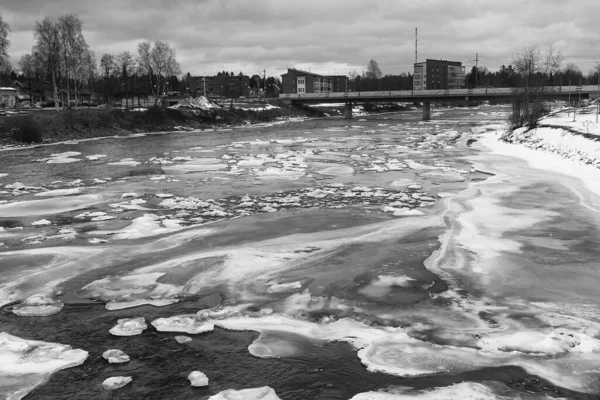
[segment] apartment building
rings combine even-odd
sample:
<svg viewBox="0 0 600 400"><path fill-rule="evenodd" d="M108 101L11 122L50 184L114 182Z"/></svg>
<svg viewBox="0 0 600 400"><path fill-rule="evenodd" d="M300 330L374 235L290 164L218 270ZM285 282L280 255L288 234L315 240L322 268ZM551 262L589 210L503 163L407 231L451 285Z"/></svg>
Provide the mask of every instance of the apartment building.
<svg viewBox="0 0 600 400"><path fill-rule="evenodd" d="M465 68L460 61L454 61L427 59L427 61L414 64L413 85L413 90L450 89L456 89L465 88Z"/></svg>

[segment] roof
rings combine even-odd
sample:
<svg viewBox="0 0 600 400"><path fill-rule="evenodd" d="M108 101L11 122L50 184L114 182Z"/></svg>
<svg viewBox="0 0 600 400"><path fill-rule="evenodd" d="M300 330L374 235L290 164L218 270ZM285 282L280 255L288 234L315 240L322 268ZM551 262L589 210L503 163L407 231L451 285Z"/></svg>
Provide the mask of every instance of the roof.
<svg viewBox="0 0 600 400"><path fill-rule="evenodd" d="M327 77L327 76L315 73L305 71L296 69L294 68L288 68L288 72L286 74L282 74L285 75L291 71L293 71L297 73L301 73L302 74L315 76L322 77Z"/></svg>
<svg viewBox="0 0 600 400"><path fill-rule="evenodd" d="M5 91L15 91L16 93L17 89L10 87L0 87L0 90Z"/></svg>

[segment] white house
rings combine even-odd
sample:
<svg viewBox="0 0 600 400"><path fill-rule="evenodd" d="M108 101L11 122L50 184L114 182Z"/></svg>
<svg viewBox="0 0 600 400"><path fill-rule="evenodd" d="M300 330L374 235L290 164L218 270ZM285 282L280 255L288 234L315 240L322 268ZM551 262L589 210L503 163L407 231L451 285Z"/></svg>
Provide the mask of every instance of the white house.
<svg viewBox="0 0 600 400"><path fill-rule="evenodd" d="M17 89L10 87L0 87L0 107L15 107L16 103L16 98L18 93Z"/></svg>

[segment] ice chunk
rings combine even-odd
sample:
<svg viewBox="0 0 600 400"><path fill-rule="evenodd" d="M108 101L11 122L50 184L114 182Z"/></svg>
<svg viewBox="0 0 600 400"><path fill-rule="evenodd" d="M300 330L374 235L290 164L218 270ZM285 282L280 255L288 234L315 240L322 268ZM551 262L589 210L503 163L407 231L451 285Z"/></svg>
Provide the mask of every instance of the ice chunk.
<svg viewBox="0 0 600 400"><path fill-rule="evenodd" d="M1 331L0 336L0 382L0 394L7 395L6 399L20 399L36 387L46 381L53 372L80 365L86 360L88 354L85 350L73 349L67 345L55 343L22 339Z"/></svg>
<svg viewBox="0 0 600 400"><path fill-rule="evenodd" d="M45 197L65 196L78 194L82 192L83 188L70 188L68 189L63 189L49 190L47 191L34 194L34 196Z"/></svg>
<svg viewBox="0 0 600 400"><path fill-rule="evenodd" d="M191 342L192 340L193 339L187 336L181 335L177 335L179 336L175 336L174 338L177 342L181 344Z"/></svg>
<svg viewBox="0 0 600 400"><path fill-rule="evenodd" d="M29 297L19 305L13 306L12 311L15 314L19 316L48 316L53 315L61 311L63 307L63 303L59 301L49 298L43 295L34 295Z"/></svg>
<svg viewBox="0 0 600 400"><path fill-rule="evenodd" d="M131 192L132 193L123 193L121 196L121 198L134 198L139 197L139 194Z"/></svg>
<svg viewBox="0 0 600 400"><path fill-rule="evenodd" d="M140 162L136 161L131 158L124 158L126 159L122 159L118 162L116 162L108 163L108 165L130 166L136 166L140 164Z"/></svg>
<svg viewBox="0 0 600 400"><path fill-rule="evenodd" d="M104 154L97 154L93 155L89 155L85 157L87 158L91 161L101 159L99 158L104 158L107 156Z"/></svg>
<svg viewBox="0 0 600 400"><path fill-rule="evenodd" d="M196 315L183 315L167 318L158 318L150 323L159 331L166 332L185 332L191 334L196 334L214 330L214 325L211 323L203 320Z"/></svg>
<svg viewBox="0 0 600 400"><path fill-rule="evenodd" d="M105 359L110 363L122 363L129 362L130 360L129 356L125 353L122 351L118 349L112 349L105 351L102 356Z"/></svg>
<svg viewBox="0 0 600 400"><path fill-rule="evenodd" d="M54 214L58 214L90 207L103 201L102 196L94 194L76 196L52 198L47 199L16 202L5 204L0 204L0 217L26 217Z"/></svg>
<svg viewBox="0 0 600 400"><path fill-rule="evenodd" d="M277 395L273 389L267 386L262 387L238 390L230 389L221 392L208 398L208 400L281 400Z"/></svg>
<svg viewBox="0 0 600 400"><path fill-rule="evenodd" d="M176 299L137 299L139 300L123 301L110 301L105 304L105 308L108 310L119 310L129 308L137 307L143 305L149 305L157 307L165 306L177 303L180 300Z"/></svg>
<svg viewBox="0 0 600 400"><path fill-rule="evenodd" d="M209 380L207 376L203 373L199 371L193 371L187 376L190 381L191 386L197 387L201 387L208 386L209 382Z"/></svg>
<svg viewBox="0 0 600 400"><path fill-rule="evenodd" d="M142 316L137 318L129 318L119 319L116 326L110 329L110 333L116 336L132 336L141 334L147 327L145 320Z"/></svg>
<svg viewBox="0 0 600 400"><path fill-rule="evenodd" d="M411 209L404 207L400 208L396 208L388 206L385 206L383 209L384 212L389 212L393 213L394 216L417 216L426 215L422 211Z"/></svg>
<svg viewBox="0 0 600 400"><path fill-rule="evenodd" d="M293 291L297 290L302 288L302 282L298 281L294 281L296 282L276 283L270 284L267 290L270 293L277 293Z"/></svg>
<svg viewBox="0 0 600 400"><path fill-rule="evenodd" d="M125 386L132 381L131 377L122 376L119 376L115 377L110 377L103 381L102 386L104 389L109 390L113 390L121 388Z"/></svg>
<svg viewBox="0 0 600 400"><path fill-rule="evenodd" d="M51 221L44 219L43 219L31 223L32 226L46 226L51 225Z"/></svg>

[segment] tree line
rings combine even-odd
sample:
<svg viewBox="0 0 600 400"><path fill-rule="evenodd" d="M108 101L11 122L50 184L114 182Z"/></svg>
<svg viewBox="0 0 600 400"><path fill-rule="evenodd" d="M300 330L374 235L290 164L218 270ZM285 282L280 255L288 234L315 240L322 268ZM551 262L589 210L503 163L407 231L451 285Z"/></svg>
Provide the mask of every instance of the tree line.
<svg viewBox="0 0 600 400"><path fill-rule="evenodd" d="M31 52L21 57L18 63L19 76L12 69L8 54L10 26L0 17L0 73L11 78L22 78L27 81L31 95L33 90L51 86L53 93L54 105L58 110L60 98L64 98L67 106L78 99L78 94L85 88L90 88L94 91L103 93L107 100L109 96L121 93L127 98L130 93L140 95L152 95L157 103L162 94L168 90L170 81L174 77L176 81L174 88L178 85L177 75L181 73L175 50L166 41L143 42L138 45L136 54L126 51L116 54L103 54L98 65L94 53L90 48L83 33L83 23L76 14L66 14L55 19L47 17L35 23L34 32L34 42Z"/></svg>

